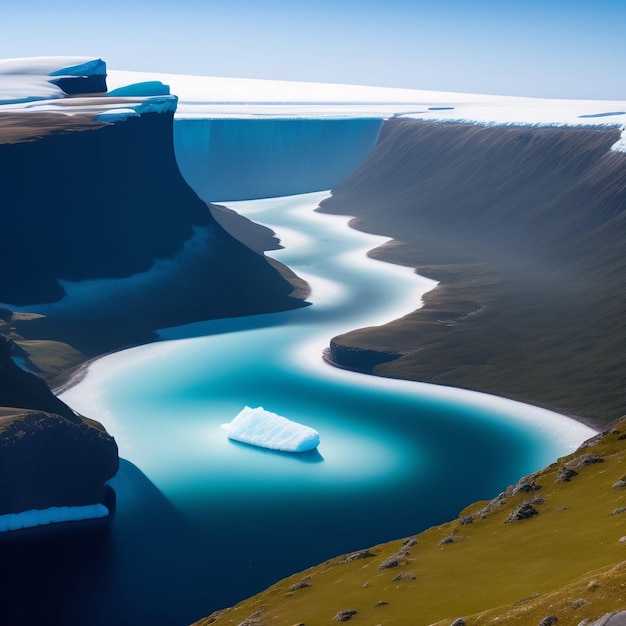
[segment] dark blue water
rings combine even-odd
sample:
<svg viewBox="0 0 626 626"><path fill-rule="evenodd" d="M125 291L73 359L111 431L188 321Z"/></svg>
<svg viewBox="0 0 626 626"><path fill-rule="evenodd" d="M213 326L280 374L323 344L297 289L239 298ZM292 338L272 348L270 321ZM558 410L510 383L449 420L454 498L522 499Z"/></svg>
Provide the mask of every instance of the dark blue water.
<svg viewBox="0 0 626 626"><path fill-rule="evenodd" d="M108 547L79 585L67 610L69 624L185 624L246 597L288 575L333 556L411 534L454 517L471 501L491 498L522 476L569 452L593 432L582 425L546 411L484 395L428 385L375 378L335 369L322 362L321 352L333 335L351 328L383 322L418 307L422 293L434 285L409 270L367 259L364 252L382 240L347 229L346 219L313 212L323 194L241 203L232 206L256 221L272 226L286 247L275 255L312 283L312 306L291 312L211 322L163 331L165 341L116 354L96 362L85 380L62 397L78 410L102 421L118 441L124 462L113 484L119 499ZM262 407L318 429L322 441L317 452L298 456L271 452L229 441L219 425L232 419L245 405Z"/></svg>

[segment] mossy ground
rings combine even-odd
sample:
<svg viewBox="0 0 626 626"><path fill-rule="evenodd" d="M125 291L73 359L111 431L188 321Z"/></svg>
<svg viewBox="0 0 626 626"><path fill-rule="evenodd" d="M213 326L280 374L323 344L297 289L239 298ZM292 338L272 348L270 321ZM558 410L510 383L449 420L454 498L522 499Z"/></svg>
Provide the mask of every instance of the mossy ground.
<svg viewBox="0 0 626 626"><path fill-rule="evenodd" d="M295 624L318 626L332 623L333 617L342 610L358 611L349 621L356 624L393 626L448 625L461 616L469 626L497 623L514 624L536 624L547 615L557 615L560 624L577 624L585 618L598 618L607 612L623 609L626 605L626 543L619 540L626 535L626 512L612 514L626 505L626 487L612 486L626 475L626 421L592 444L517 483L542 487L532 491L518 491L512 486L490 503L476 503L461 512L458 519L430 529L415 537L417 543L403 547L405 539L370 548L371 556L344 562L341 556L286 579L234 608L211 615L197 624L239 625L243 624L288 626ZM507 523L507 519L521 504L530 502L539 513L529 518ZM566 465L579 473L568 482L557 482L557 476ZM399 565L380 570L381 562L399 553ZM585 465L583 460L597 457L603 460Z"/></svg>

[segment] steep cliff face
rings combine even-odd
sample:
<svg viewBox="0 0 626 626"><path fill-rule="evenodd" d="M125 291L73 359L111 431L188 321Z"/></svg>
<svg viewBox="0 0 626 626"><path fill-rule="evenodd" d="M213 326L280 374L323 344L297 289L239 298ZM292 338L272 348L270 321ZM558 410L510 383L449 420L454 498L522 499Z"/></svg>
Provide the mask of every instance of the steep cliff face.
<svg viewBox="0 0 626 626"><path fill-rule="evenodd" d="M619 129L530 128L392 120L385 125L378 144L360 168L334 189L332 197L322 203L322 210L357 216L353 223L361 229L393 237L398 241L374 251L372 256L416 267L422 273L440 281L439 287L425 297L425 307L385 326L358 330L332 339L329 358L343 365L383 375L466 387L529 401L604 423L622 416L624 401L622 386L626 363L623 355L626 267L622 252L626 228L626 154L610 150L620 137ZM389 362L389 351L401 356ZM368 357L359 363L358 352Z"/></svg>
<svg viewBox="0 0 626 626"><path fill-rule="evenodd" d="M12 304L29 304L56 300L64 293L57 279L80 280L88 278L127 276L149 268L155 259L171 256L192 233L192 225L210 222L206 208L180 178L173 155L171 135L172 113L166 114L148 114L90 131L48 135L38 140L0 146L0 160L3 164L0 181L3 198L1 209L0 250L2 270L0 278L0 301Z"/></svg>
<svg viewBox="0 0 626 626"><path fill-rule="evenodd" d="M412 235L437 235L439 244L454 254L459 250L509 257L512 263L525 261L536 266L550 260L570 262L571 245L589 241L595 234L595 229L603 227L623 213L626 202L626 159L623 153L611 151L611 146L621 138L619 129L583 129L512 127L391 120L385 126L378 145L361 167L333 189L333 197L323 203L324 209L336 212L341 207L396 236L408 232Z"/></svg>
<svg viewBox="0 0 626 626"><path fill-rule="evenodd" d="M261 254L255 253L226 233L181 176L174 156L171 112L147 113L112 124L68 128L66 119L56 132L48 116L41 137L0 145L0 193L0 302L45 315L23 331L31 338L60 338L91 354L149 339L154 329L204 319L293 308L302 302L290 297L293 288Z"/></svg>
<svg viewBox="0 0 626 626"><path fill-rule="evenodd" d="M116 474L119 462L116 442L100 424L78 415L52 394L42 379L18 367L11 358L12 343L0 336L0 398L4 406L0 408L0 515L53 507L90 505L102 501L106 481Z"/></svg>
<svg viewBox="0 0 626 626"><path fill-rule="evenodd" d="M0 409L0 515L53 507L82 506L101 502L104 495L105 482L116 474L119 463L115 441L100 427L80 419L72 421L54 414L16 409Z"/></svg>

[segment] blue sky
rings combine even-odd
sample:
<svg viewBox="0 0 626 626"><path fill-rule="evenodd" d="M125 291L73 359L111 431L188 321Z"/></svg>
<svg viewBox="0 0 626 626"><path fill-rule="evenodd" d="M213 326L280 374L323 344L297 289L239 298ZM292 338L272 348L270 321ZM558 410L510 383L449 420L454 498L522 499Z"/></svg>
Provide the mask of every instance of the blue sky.
<svg viewBox="0 0 626 626"><path fill-rule="evenodd" d="M265 0L179 0L143 2L136 0L109 0L97 3L81 0L2 0L0 8L0 57L48 55L94 55L106 60L110 68L226 76L347 83L498 94L626 100L626 37L626 0L525 0L448 0L444 2L413 0L359 0Z"/></svg>

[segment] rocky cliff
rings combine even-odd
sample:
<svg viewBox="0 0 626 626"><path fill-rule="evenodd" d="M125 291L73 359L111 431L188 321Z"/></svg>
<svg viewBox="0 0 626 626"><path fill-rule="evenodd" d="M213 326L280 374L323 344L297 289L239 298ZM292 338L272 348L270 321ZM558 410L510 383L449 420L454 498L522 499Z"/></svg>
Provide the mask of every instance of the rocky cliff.
<svg viewBox="0 0 626 626"><path fill-rule="evenodd" d="M118 468L117 447L113 438L100 426L94 422L78 419L71 420L55 414L17 409L2 408L0 414L0 515L53 507L68 507L90 505L101 502L104 497L105 482L114 476Z"/></svg>

